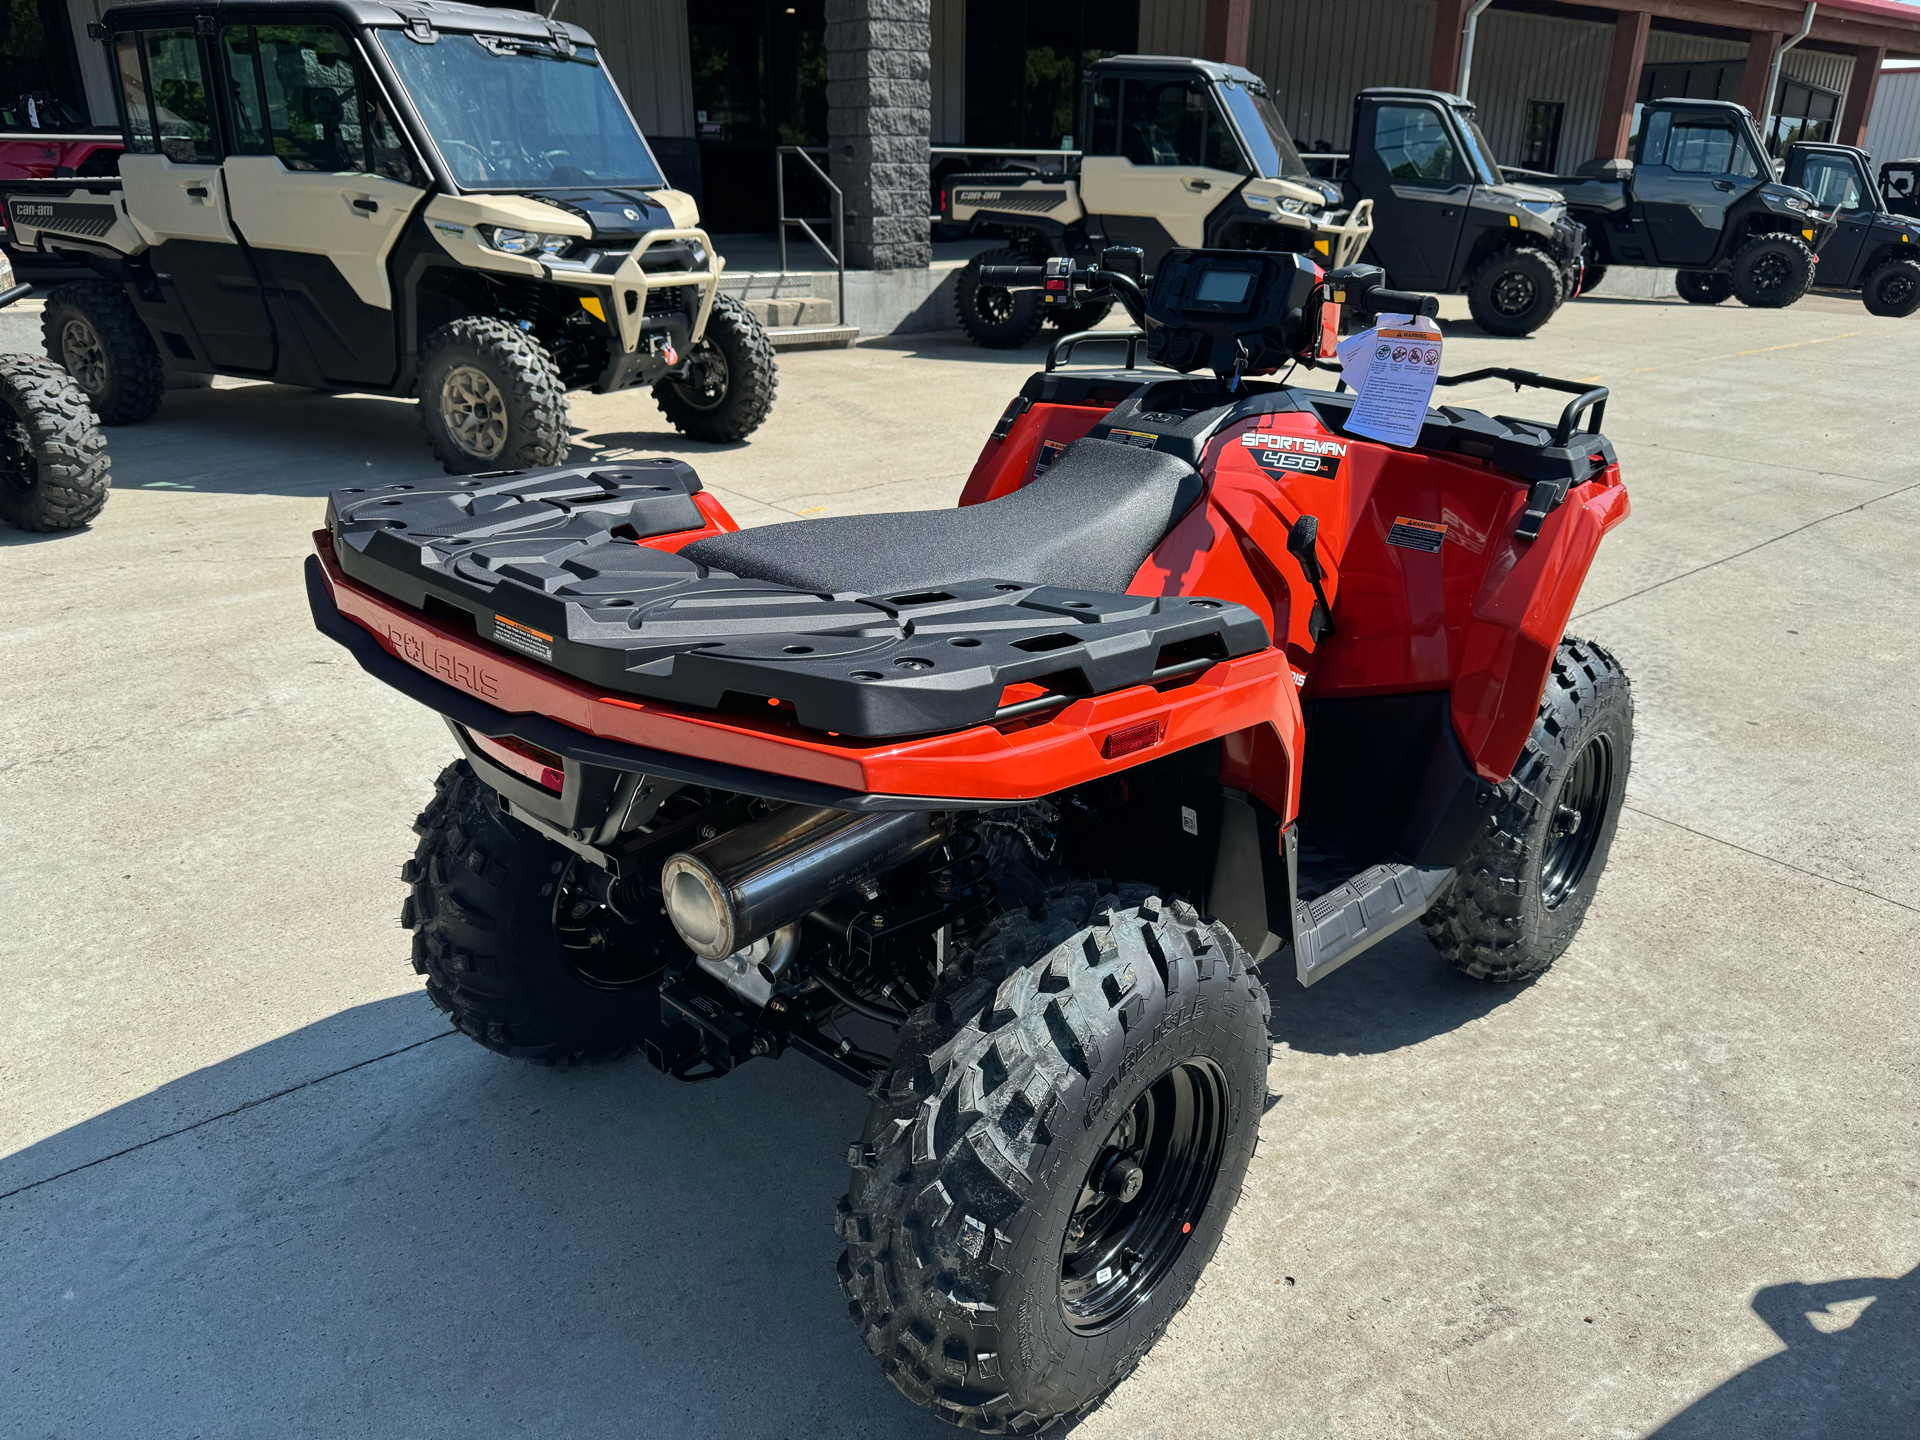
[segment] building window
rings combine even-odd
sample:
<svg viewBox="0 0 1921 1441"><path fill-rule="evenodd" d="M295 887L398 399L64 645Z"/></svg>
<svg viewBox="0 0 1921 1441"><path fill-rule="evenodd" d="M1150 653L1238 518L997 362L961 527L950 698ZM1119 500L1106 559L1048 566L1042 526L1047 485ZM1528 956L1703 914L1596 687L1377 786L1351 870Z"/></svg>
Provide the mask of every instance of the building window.
<svg viewBox="0 0 1921 1441"><path fill-rule="evenodd" d="M1555 101L1530 100L1526 107L1520 168L1551 172L1556 164L1566 103Z"/></svg>
<svg viewBox="0 0 1921 1441"><path fill-rule="evenodd" d="M1657 100L1673 98L1723 100L1737 99L1744 62L1737 59L1644 66L1637 101L1644 104Z"/></svg>
<svg viewBox="0 0 1921 1441"><path fill-rule="evenodd" d="M1134 52L1138 46L1140 0L968 0L965 81L965 145L984 147L1076 148L1086 137L1075 137L1082 74L1087 64L1110 55Z"/></svg>
<svg viewBox="0 0 1921 1441"><path fill-rule="evenodd" d="M1783 78L1767 140L1771 154L1778 158L1784 155L1787 147L1799 141L1825 141L1831 138L1839 108L1840 97L1835 93L1814 87L1804 82Z"/></svg>

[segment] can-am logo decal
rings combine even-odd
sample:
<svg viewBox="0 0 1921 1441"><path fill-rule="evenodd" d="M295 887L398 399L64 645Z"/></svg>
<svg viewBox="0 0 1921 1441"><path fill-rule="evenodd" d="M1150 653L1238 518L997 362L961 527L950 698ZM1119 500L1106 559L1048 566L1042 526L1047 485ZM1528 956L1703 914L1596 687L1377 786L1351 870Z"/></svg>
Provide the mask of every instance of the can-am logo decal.
<svg viewBox="0 0 1921 1441"><path fill-rule="evenodd" d="M465 226L444 222L435 221L432 226L436 231L454 238L464 238L466 231Z"/></svg>
<svg viewBox="0 0 1921 1441"><path fill-rule="evenodd" d="M1304 474L1334 479L1347 448L1347 443L1311 437L1267 434L1256 431L1242 433L1241 441L1262 467L1277 479L1286 474Z"/></svg>
<svg viewBox="0 0 1921 1441"><path fill-rule="evenodd" d="M489 700L499 698L499 684L483 665L471 662L434 644L431 640L389 624L386 629L386 637L392 650L402 658L422 670Z"/></svg>

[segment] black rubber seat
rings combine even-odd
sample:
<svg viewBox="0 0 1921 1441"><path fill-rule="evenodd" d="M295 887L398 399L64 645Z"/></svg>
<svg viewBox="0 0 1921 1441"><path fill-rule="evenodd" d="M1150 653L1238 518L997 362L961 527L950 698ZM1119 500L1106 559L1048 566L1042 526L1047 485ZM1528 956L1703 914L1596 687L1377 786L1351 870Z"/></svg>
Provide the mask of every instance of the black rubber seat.
<svg viewBox="0 0 1921 1441"><path fill-rule="evenodd" d="M1196 469L1175 456L1098 439L1073 441L1038 479L1009 495L982 504L945 510L825 518L758 527L697 542L679 553L701 565L747 578L835 594L880 595L911 590L922 591L971 580L996 579L1112 593L1124 592L1146 557L1203 492Z"/></svg>

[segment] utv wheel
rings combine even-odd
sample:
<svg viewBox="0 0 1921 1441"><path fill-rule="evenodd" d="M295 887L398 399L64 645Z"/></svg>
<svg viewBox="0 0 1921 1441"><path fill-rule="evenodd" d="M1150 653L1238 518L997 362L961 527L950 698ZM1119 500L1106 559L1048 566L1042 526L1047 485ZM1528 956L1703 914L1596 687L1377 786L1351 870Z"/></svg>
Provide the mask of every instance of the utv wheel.
<svg viewBox="0 0 1921 1441"><path fill-rule="evenodd" d="M468 317L444 325L430 335L421 348L419 367L419 417L432 449L448 474L461 474L562 465L570 447L566 390L552 357L534 336L501 319Z"/></svg>
<svg viewBox="0 0 1921 1441"><path fill-rule="evenodd" d="M1631 759L1633 706L1628 680L1611 654L1598 644L1568 637L1560 645L1534 727L1511 777L1501 785L1486 829L1457 880L1422 920L1435 947L1470 976L1496 982L1520 981L1543 972L1570 944L1595 892L1616 829Z"/></svg>
<svg viewBox="0 0 1921 1441"><path fill-rule="evenodd" d="M1758 308L1782 308L1797 302L1809 290L1815 271L1814 253L1799 236L1775 233L1755 236L1743 244L1734 257L1730 274L1732 293L1745 305Z"/></svg>
<svg viewBox="0 0 1921 1441"><path fill-rule="evenodd" d="M1885 317L1904 317L1915 313L1917 306L1917 261L1912 258L1895 258L1883 264L1870 275L1863 288L1863 302L1869 314Z"/></svg>
<svg viewBox="0 0 1921 1441"><path fill-rule="evenodd" d="M703 338L692 346L686 361L684 378L670 377L656 384L653 393L661 411L679 431L693 439L721 443L742 441L765 421L773 406L779 378L773 345L757 318L735 297L716 294Z"/></svg>
<svg viewBox="0 0 1921 1441"><path fill-rule="evenodd" d="M1676 290L1682 299L1692 304L1719 305L1733 294L1732 279L1727 275L1713 272L1693 271L1677 271L1675 281Z"/></svg>
<svg viewBox="0 0 1921 1441"><path fill-rule="evenodd" d="M49 360L26 355L0 355L0 520L30 531L54 531L82 527L100 513L109 491L109 460L104 441L84 393L65 369Z"/></svg>
<svg viewBox="0 0 1921 1441"><path fill-rule="evenodd" d="M71 375L101 423L113 425L137 423L150 417L159 408L164 388L163 367L151 335L137 315L123 288L103 279L66 283L50 291L43 313L43 336L46 355Z"/></svg>
<svg viewBox="0 0 1921 1441"><path fill-rule="evenodd" d="M1470 279L1467 292L1472 317L1485 333L1504 336L1528 335L1545 323L1564 300L1559 269L1548 256L1533 247L1517 246L1498 252L1482 264Z"/></svg>
<svg viewBox="0 0 1921 1441"><path fill-rule="evenodd" d="M957 279L955 295L956 311L961 328L976 342L986 348L1005 349L1019 348L1033 340L1043 324L1045 308L1039 291L1013 291L1000 286L981 284L979 277L982 266L1035 264L1031 256L1014 248L984 252L968 262Z"/></svg>
<svg viewBox="0 0 1921 1441"><path fill-rule="evenodd" d="M1077 306L1046 308L1045 321L1064 334L1073 334L1096 328L1109 316L1113 308L1112 302L1094 302Z"/></svg>
<svg viewBox="0 0 1921 1441"><path fill-rule="evenodd" d="M612 1059L635 1047L660 1008L653 980L670 959L687 956L665 922L634 927L594 901L580 880L586 862L500 812L495 794L464 760L446 767L436 783L436 794L414 825L420 843L401 875L411 889L401 911L402 925L413 932L413 962L431 998L461 1032L501 1055L552 1065Z"/></svg>
<svg viewBox="0 0 1921 1441"><path fill-rule="evenodd" d="M1604 264L1592 263L1585 266L1582 273L1579 293L1584 298L1592 295L1607 275L1609 267Z"/></svg>
<svg viewBox="0 0 1921 1441"><path fill-rule="evenodd" d="M835 1224L848 1243L838 1268L854 1322L896 1386L910 1399L971 1430L1029 1435L1093 1405L1133 1369L1187 1299L1220 1241L1255 1147L1266 1091L1268 998L1234 936L1180 900L1159 901L1139 886L1104 896L1086 882L996 921L950 973L947 989L908 1019L890 1070L876 1085L864 1136L850 1147L851 1186Z"/></svg>

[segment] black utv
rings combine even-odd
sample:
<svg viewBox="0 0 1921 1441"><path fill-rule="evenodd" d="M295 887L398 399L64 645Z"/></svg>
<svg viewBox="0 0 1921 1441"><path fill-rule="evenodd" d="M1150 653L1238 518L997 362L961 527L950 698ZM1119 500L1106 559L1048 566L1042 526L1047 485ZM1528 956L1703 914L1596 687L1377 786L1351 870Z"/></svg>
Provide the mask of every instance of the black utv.
<svg viewBox="0 0 1921 1441"><path fill-rule="evenodd" d="M1673 99L1644 106L1631 160L1595 160L1580 167L1576 175L1551 182L1586 231L1588 288L1611 266L1675 268L1677 292L1692 303L1716 304L1733 295L1749 306L1775 309L1795 303L1814 283L1817 256L1834 227L1811 194L1779 182L1749 111L1731 102Z"/></svg>
<svg viewBox="0 0 1921 1441"><path fill-rule="evenodd" d="M1507 182L1476 120L1474 106L1459 96L1431 90L1370 87L1356 97L1346 192L1350 201L1373 200L1374 231L1364 259L1383 267L1396 289L1423 292L1465 292L1476 324L1491 334L1515 337L1533 332L1583 286L1581 229L1569 220L1568 207L1554 191Z"/></svg>
<svg viewBox="0 0 1921 1441"><path fill-rule="evenodd" d="M1820 250L1815 285L1820 290L1859 293L1868 312L1878 316L1903 317L1917 310L1917 225L1914 218L1893 212L1871 178L1867 153L1857 148L1822 142L1799 142L1790 147L1785 161L1784 180L1810 193L1835 226Z"/></svg>

